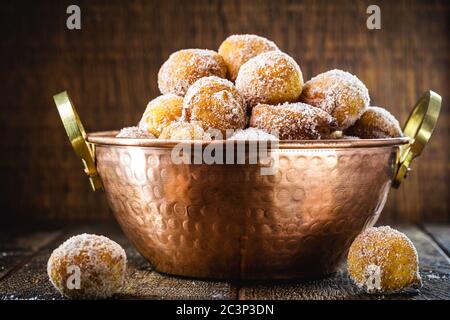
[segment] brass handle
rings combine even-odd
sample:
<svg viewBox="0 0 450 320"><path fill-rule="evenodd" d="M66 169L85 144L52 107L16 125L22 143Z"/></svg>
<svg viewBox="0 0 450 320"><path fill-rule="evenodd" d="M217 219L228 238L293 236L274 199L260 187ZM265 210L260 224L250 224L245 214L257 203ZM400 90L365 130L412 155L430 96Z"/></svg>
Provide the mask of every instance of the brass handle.
<svg viewBox="0 0 450 320"><path fill-rule="evenodd" d="M53 96L57 108L65 129L73 148L78 156L82 161L85 173L88 175L92 189L95 191L102 188L102 183L97 171L95 161L95 154L94 145L89 144L86 140L86 133L78 115L72 102L66 91L65 91Z"/></svg>
<svg viewBox="0 0 450 320"><path fill-rule="evenodd" d="M429 90L420 98L414 107L404 127L404 135L411 138L411 142L407 145L400 148L400 156L395 176L393 182L393 187L398 188L401 183L406 177L409 171L412 160L420 155L431 136L435 128L440 112L442 99L440 95L430 90Z"/></svg>

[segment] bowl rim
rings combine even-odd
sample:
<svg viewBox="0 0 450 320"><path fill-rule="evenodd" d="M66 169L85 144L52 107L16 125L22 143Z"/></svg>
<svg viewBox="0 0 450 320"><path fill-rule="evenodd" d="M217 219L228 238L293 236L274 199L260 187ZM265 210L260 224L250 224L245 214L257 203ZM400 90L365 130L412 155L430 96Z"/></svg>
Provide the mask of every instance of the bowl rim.
<svg viewBox="0 0 450 320"><path fill-rule="evenodd" d="M349 148L358 148L387 147L398 146L407 144L412 140L408 137L399 137L397 138L369 139L357 139L353 140L349 139L319 140L284 140L276 141L279 143L274 145L276 149L310 149ZM211 141L199 140L173 140L133 138L119 138L115 137L119 131L113 130L111 131L100 131L87 134L86 139L89 143L100 146L145 147L172 148L180 143L189 145L198 144L204 146L214 144L235 143L240 140L215 140ZM246 144L251 141L245 141Z"/></svg>

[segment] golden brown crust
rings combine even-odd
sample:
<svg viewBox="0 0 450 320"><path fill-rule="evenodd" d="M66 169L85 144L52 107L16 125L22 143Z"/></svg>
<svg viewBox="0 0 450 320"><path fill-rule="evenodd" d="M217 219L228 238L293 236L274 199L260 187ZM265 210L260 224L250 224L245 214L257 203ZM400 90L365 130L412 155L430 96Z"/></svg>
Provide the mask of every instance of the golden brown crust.
<svg viewBox="0 0 450 320"><path fill-rule="evenodd" d="M355 123L365 110L369 104L370 99L368 91L364 84L355 76L347 72L340 70L331 70L320 74L305 83L300 99L301 101L322 109L331 114L338 121L338 129L342 130L346 129Z"/></svg>
<svg viewBox="0 0 450 320"><path fill-rule="evenodd" d="M240 35L232 35L223 41L218 50L218 52L224 59L228 72L228 78L233 81L236 80L240 67L246 62L252 58L262 53L277 50L279 50L275 43L263 37L247 34L242 34Z"/></svg>
<svg viewBox="0 0 450 320"><path fill-rule="evenodd" d="M253 108L250 120L250 126L255 127L276 135L281 140L298 140L319 139L328 137L333 130L336 124L334 119L326 112L318 108L302 103L288 103L281 105L272 105L260 104Z"/></svg>
<svg viewBox="0 0 450 320"><path fill-rule="evenodd" d="M385 109L378 107L368 107L361 117L357 120L355 124L346 130L346 134L366 139L387 138L394 138L403 136L399 123L395 117Z"/></svg>
<svg viewBox="0 0 450 320"><path fill-rule="evenodd" d="M246 119L246 110L244 101L240 94L231 82L227 80L212 76L203 78L199 80L190 87L185 97L183 106L186 113L186 119L189 121L199 121L204 130L215 129L220 130L224 136L227 129L241 129L245 127Z"/></svg>
<svg viewBox="0 0 450 320"><path fill-rule="evenodd" d="M303 77L299 66L291 57L286 54L279 51L270 51L259 55L251 59L241 66L236 81L236 87L245 99L248 107L252 108L259 103L276 104L287 102L295 102L299 100L303 85Z"/></svg>
<svg viewBox="0 0 450 320"><path fill-rule="evenodd" d="M174 94L168 94L162 95L154 99L149 102L143 115L140 121L139 126L142 130L151 134L158 138L163 128L173 122L181 119L182 114L183 98Z"/></svg>
<svg viewBox="0 0 450 320"><path fill-rule="evenodd" d="M212 76L217 76L222 78L226 78L227 70L224 60L218 53L212 50L200 49L183 49L175 52L171 54L166 62L164 62L159 71L158 76L158 85L162 94L172 93L180 96L184 96L188 89L194 82L203 77Z"/></svg>

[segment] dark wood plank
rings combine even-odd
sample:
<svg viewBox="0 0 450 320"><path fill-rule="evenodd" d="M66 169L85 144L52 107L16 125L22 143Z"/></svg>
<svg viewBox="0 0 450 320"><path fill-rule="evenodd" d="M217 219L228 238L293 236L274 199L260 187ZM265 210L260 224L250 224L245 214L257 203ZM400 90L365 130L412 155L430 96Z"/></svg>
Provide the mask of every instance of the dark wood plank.
<svg viewBox="0 0 450 320"><path fill-rule="evenodd" d="M440 247L446 254L449 258L450 256L450 225L434 224L426 224L423 226L425 230L437 243Z"/></svg>
<svg viewBox="0 0 450 320"><path fill-rule="evenodd" d="M63 241L72 235L86 232L106 235L123 246L127 253L128 260L127 281L123 289L113 298L120 299L273 299L450 299L450 264L449 260L430 237L415 227L398 228L411 238L419 252L420 268L424 284L420 291L410 290L394 295L367 295L351 283L344 268L331 277L305 282L296 281L274 282L255 282L243 284L239 291L235 284L227 282L206 281L180 278L161 274L154 271L149 263L137 252L116 225L101 223L82 226L74 226L68 231L59 233L29 260L23 266L6 275L0 283L0 299L58 299L62 298L49 282L46 272L46 264L51 251ZM11 246L7 241L3 241L3 247Z"/></svg>
<svg viewBox="0 0 450 320"><path fill-rule="evenodd" d="M345 266L337 273L330 277L323 279L303 282L299 281L289 282L271 282L248 284L239 289L239 298L244 300L249 299L419 299L450 299L450 264L448 259L437 247L431 238L416 227L405 227L399 229L407 234L417 248L419 254L420 272L422 276L424 285L419 291L413 290L407 290L398 294L388 295L370 295L366 294L356 287L349 279L346 271Z"/></svg>
<svg viewBox="0 0 450 320"><path fill-rule="evenodd" d="M439 248L437 244L426 234L416 227L408 227L404 228L400 227L399 230L406 233L418 250L419 258L420 272L423 282L423 286L420 290L420 294L414 298L421 299L450 299L450 260Z"/></svg>
<svg viewBox="0 0 450 320"><path fill-rule="evenodd" d="M61 295L54 289L48 279L46 271L46 265L51 252L66 239L73 235L86 232L105 235L122 245L126 252L128 260L126 284L121 292L114 297L118 299L226 299L236 298L237 290L233 285L226 283L184 279L163 275L153 271L151 266L134 248L115 224L107 223L98 223L75 227L68 231L61 234L45 246L25 264L21 268L10 274L0 283L0 299L62 299Z"/></svg>
<svg viewBox="0 0 450 320"><path fill-rule="evenodd" d="M71 236L84 232L94 232L95 227L90 226L86 227L71 227L69 230L61 231L59 236L55 237L52 241L48 243L35 254L21 267L7 275L0 283L0 299L26 299L30 300L51 299L62 299L61 295L54 289L47 276L46 268L48 259L51 253L58 245ZM24 237L28 236L25 233Z"/></svg>

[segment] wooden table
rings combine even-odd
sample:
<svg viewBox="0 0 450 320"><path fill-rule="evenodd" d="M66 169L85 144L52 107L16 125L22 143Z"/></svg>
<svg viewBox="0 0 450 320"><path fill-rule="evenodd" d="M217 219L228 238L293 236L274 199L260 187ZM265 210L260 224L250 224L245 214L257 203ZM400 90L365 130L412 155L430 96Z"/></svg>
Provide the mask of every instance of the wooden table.
<svg viewBox="0 0 450 320"><path fill-rule="evenodd" d="M324 279L309 281L248 282L244 283L209 281L181 278L161 274L153 270L151 266L134 248L115 224L102 222L97 222L83 225L70 225L62 228L57 226L35 227L25 230L19 227L0 230L0 299L63 299L49 282L46 272L46 264L52 250L70 236L85 232L105 235L121 244L127 252L128 262L128 279L121 293L114 297L120 299L238 299L242 300L263 299L450 299L450 225L399 226L398 229L406 233L418 249L420 264L420 271L424 285L419 291L408 290L396 295L367 295L351 283L347 275L345 266L337 273Z"/></svg>

